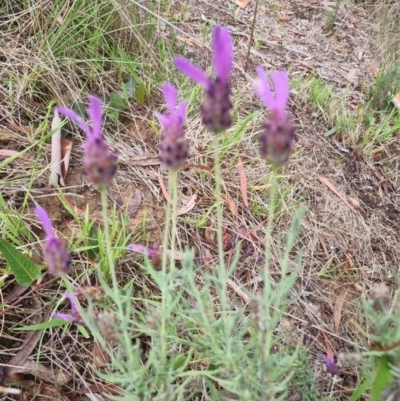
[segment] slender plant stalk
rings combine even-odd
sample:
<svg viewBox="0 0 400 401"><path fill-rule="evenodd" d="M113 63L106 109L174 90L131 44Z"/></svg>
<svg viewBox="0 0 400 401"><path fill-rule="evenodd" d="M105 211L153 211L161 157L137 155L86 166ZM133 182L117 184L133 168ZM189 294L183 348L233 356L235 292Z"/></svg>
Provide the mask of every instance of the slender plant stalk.
<svg viewBox="0 0 400 401"><path fill-rule="evenodd" d="M117 306L120 319L122 319L124 315L123 302L120 291L117 278L115 267L113 259L111 243L109 226L108 219L109 218L107 208L107 190L105 186L100 189L101 196L102 212L104 223L104 229L106 246L106 250L109 268L111 275L113 287L112 289L114 294L114 300ZM124 343L124 347L129 347L131 340L128 330L124 329L123 332ZM100 270L98 274L101 274Z"/></svg>
<svg viewBox="0 0 400 401"><path fill-rule="evenodd" d="M218 272L219 274L220 282L223 288L221 293L222 299L222 305L226 307L226 275L224 255L223 236L222 211L221 176L220 143L221 145L220 137L218 134L214 140L214 160L215 182L216 182L215 186L217 205L217 240L218 244L219 266Z"/></svg>
<svg viewBox="0 0 400 401"><path fill-rule="evenodd" d="M172 205L171 203L173 200L173 185L171 185L171 172L170 175L170 181L168 185L168 196L166 212L165 219L165 223L163 243L162 262L162 272L165 277L166 272L168 256L167 252L168 248L168 241L170 232L171 220Z"/></svg>
<svg viewBox="0 0 400 401"><path fill-rule="evenodd" d="M215 185L217 205L217 238L218 244L219 264L221 268L225 269L224 253L223 244L223 238L222 215L222 206L221 183L221 172L220 149L219 151L220 143L220 139L218 136L214 141L214 161L215 181L216 181Z"/></svg>
<svg viewBox="0 0 400 401"><path fill-rule="evenodd" d="M162 364L166 362L167 354L167 338L166 333L167 315L166 311L168 298L168 293L169 289L166 281L167 271L168 256L170 228L171 226L171 214L174 208L176 211L176 206L173 206L174 198L174 188L176 180L176 172L170 172L169 175L168 191L167 210L166 208L165 223L162 257L162 280L163 284L161 289L162 295L161 317L160 340L161 355L160 356L160 363ZM175 257L172 253L171 257Z"/></svg>
<svg viewBox="0 0 400 401"><path fill-rule="evenodd" d="M269 353L267 349L266 326L267 319L269 319L269 305L268 298L271 292L271 286L269 281L269 277L271 254L271 249L272 233L276 203L277 183L276 170L274 166L271 173L272 185L271 185L269 201L267 229L265 237L265 255L264 278L264 286L263 299L260 308L260 314L259 319L261 320L260 329L260 347L261 369L261 399L266 399L265 396L266 360L266 349Z"/></svg>
<svg viewBox="0 0 400 401"><path fill-rule="evenodd" d="M172 216L171 239L171 244L170 265L170 270L174 269L175 265L175 248L177 232L177 170L173 170L170 174L170 183L172 195Z"/></svg>
<svg viewBox="0 0 400 401"><path fill-rule="evenodd" d="M108 262L109 271L111 275L113 286L114 293L115 297L115 302L117 302L120 307L118 287L118 282L115 269L112 252L110 236L109 227L107 205L107 190L105 186L100 189L101 197L102 212L104 223L104 230L106 246L106 251ZM122 312L122 310L119 311Z"/></svg>

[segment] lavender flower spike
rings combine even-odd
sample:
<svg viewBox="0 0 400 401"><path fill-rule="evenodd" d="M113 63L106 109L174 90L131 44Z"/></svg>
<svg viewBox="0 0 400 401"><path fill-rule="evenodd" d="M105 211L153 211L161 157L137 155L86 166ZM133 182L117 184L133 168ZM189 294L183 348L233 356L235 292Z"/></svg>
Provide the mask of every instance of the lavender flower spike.
<svg viewBox="0 0 400 401"><path fill-rule="evenodd" d="M206 128L215 133L219 133L230 127L232 123L230 112L233 106L230 100L230 92L229 77L231 73L233 64L232 41L228 30L220 26L215 26L213 30L213 44L215 79L209 78L204 72L187 60L181 57L174 58L174 66L191 79L205 88L206 92L206 98L201 108L202 121Z"/></svg>
<svg viewBox="0 0 400 401"><path fill-rule="evenodd" d="M40 221L46 234L46 243L44 249L44 257L49 269L49 273L55 276L61 275L69 272L71 263L71 257L66 249L64 242L59 238L55 236L52 224L47 213L45 209L39 207L35 209L35 213Z"/></svg>
<svg viewBox="0 0 400 401"><path fill-rule="evenodd" d="M102 123L101 100L92 95L89 99L89 105L87 113L91 121L91 129L86 123L74 110L62 107L57 108L58 112L76 123L80 127L87 137L87 141L84 145L84 172L91 183L98 185L109 185L116 171L116 165L117 159L115 155L108 146L102 133Z"/></svg>
<svg viewBox="0 0 400 401"><path fill-rule="evenodd" d="M271 79L274 85L275 96L273 95L269 84L267 75L261 67L257 68L258 79L254 85L254 89L260 98L273 113L269 121L263 124L263 132L260 138L261 155L269 160L272 164L279 165L285 163L288 159L290 154L296 128L291 124L289 116L285 114L285 109L287 105L289 97L289 83L286 71L276 72L271 74Z"/></svg>
<svg viewBox="0 0 400 401"><path fill-rule="evenodd" d="M177 169L186 161L188 154L188 150L185 136L184 117L185 119L186 102L184 101L177 106L178 96L178 92L174 86L165 82L162 86L162 91L168 108L169 114L163 115L158 113L154 113L163 127L163 132L161 136L159 147L159 156L162 163L171 169Z"/></svg>

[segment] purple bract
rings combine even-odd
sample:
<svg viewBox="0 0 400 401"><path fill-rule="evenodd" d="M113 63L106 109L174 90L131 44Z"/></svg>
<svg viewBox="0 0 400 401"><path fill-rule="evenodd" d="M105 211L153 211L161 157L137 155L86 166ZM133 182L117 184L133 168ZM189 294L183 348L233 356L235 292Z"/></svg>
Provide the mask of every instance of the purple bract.
<svg viewBox="0 0 400 401"><path fill-rule="evenodd" d="M92 127L90 128L82 118L74 111L70 109L62 107L57 108L58 112L76 123L83 131L88 139L84 145L84 173L90 182L97 185L109 185L116 171L116 167L117 159L115 155L108 146L102 133L102 123L101 100L92 95L89 99L89 106L86 112L90 118Z"/></svg>
<svg viewBox="0 0 400 401"><path fill-rule="evenodd" d="M334 375L338 374L339 368L339 366L332 360L327 356L323 354L323 358L325 362L327 372L332 374L333 375Z"/></svg>
<svg viewBox="0 0 400 401"><path fill-rule="evenodd" d="M162 86L162 91L168 108L169 114L164 115L159 113L154 113L163 127L163 132L161 136L159 147L159 156L162 163L167 167L171 169L177 169L183 165L188 156L188 150L185 135L184 121L186 108L186 102L184 101L177 105L178 101L178 92L174 86L168 83L164 83Z"/></svg>
<svg viewBox="0 0 400 401"><path fill-rule="evenodd" d="M153 266L157 268L161 266L162 258L161 250L159 246L152 244L154 245L145 246L141 244L131 244L127 247L135 252L143 253L146 254L148 258L152 261L153 265Z"/></svg>
<svg viewBox="0 0 400 401"><path fill-rule="evenodd" d="M256 92L261 99L271 111L272 115L269 121L263 124L263 132L260 138L261 155L275 165L279 165L285 163L289 158L296 128L291 124L289 116L285 114L285 109L287 105L289 97L289 82L287 73L283 71L272 73L271 78L274 86L275 96L273 96L265 71L260 67L257 68L258 79L255 83L254 87Z"/></svg>
<svg viewBox="0 0 400 401"><path fill-rule="evenodd" d="M48 266L49 272L54 276L58 276L69 272L71 263L71 257L66 248L64 241L54 235L53 227L49 217L45 209L39 207L35 209L35 213L38 218L39 219L46 234L46 243L44 247L44 257Z"/></svg>
<svg viewBox="0 0 400 401"><path fill-rule="evenodd" d="M229 79L232 69L233 62L232 41L228 29L216 25L213 30L213 44L215 79L209 78L204 71L203 71L189 61L181 57L175 58L174 65L183 73L191 79L205 88L206 92L206 98L201 108L202 121L206 128L215 133L219 133L230 127L232 123L232 119L230 113L232 106L230 99L230 91Z"/></svg>

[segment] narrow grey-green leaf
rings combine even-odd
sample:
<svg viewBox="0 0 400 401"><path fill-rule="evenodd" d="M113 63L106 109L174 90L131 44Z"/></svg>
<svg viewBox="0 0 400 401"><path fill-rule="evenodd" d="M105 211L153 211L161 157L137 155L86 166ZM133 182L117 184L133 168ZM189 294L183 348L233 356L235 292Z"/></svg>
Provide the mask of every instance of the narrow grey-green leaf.
<svg viewBox="0 0 400 401"><path fill-rule="evenodd" d="M17 283L23 286L29 286L35 280L40 276L41 272L40 266L37 265L30 260L18 250L13 246L3 239L0 239L0 251L4 257L8 264L11 270L15 276Z"/></svg>

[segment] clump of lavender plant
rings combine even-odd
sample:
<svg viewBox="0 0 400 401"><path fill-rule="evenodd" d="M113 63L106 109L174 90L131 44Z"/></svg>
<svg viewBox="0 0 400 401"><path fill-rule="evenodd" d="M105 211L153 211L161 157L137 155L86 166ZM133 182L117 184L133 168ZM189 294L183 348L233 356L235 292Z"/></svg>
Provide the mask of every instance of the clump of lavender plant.
<svg viewBox="0 0 400 401"><path fill-rule="evenodd" d="M49 273L54 276L58 276L69 272L71 264L71 257L66 248L64 241L55 236L53 227L49 217L45 209L39 207L35 209L35 213L38 218L39 219L46 234L46 243L44 247L44 257L48 266Z"/></svg>
<svg viewBox="0 0 400 401"><path fill-rule="evenodd" d="M185 135L184 121L186 108L186 102L184 101L177 106L178 92L174 86L165 82L162 86L162 90L167 106L169 114L165 115L159 113L155 113L164 129L161 138L159 146L159 156L162 163L170 169L179 169L188 157L188 150Z"/></svg>
<svg viewBox="0 0 400 401"><path fill-rule="evenodd" d="M114 153L110 149L102 133L102 123L101 100L92 95L89 99L89 105L87 112L90 118L92 127L90 128L80 116L72 110L67 108L61 107L57 108L58 112L76 123L83 131L88 139L84 145L84 173L91 183L101 186L106 186L110 184L116 171L116 167L117 159Z"/></svg>
<svg viewBox="0 0 400 401"><path fill-rule="evenodd" d="M272 73L271 78L274 84L275 96L272 95L267 75L261 67L257 67L257 72L259 79L255 83L254 87L256 92L261 99L270 109L272 114L270 120L263 124L263 132L260 138L260 147L261 155L273 164L278 165L285 163L289 158L296 128L291 124L290 117L284 112L287 105L289 96L289 85L287 73L283 71Z"/></svg>
<svg viewBox="0 0 400 401"><path fill-rule="evenodd" d="M231 38L228 29L216 25L213 30L213 42L214 64L216 79L209 78L204 72L187 60L181 57L175 58L174 65L183 73L191 79L205 88L206 92L206 98L201 108L202 121L206 128L215 133L219 133L230 127L232 123L230 112L233 107L230 98L231 92L229 82L229 77L232 69L233 59Z"/></svg>

